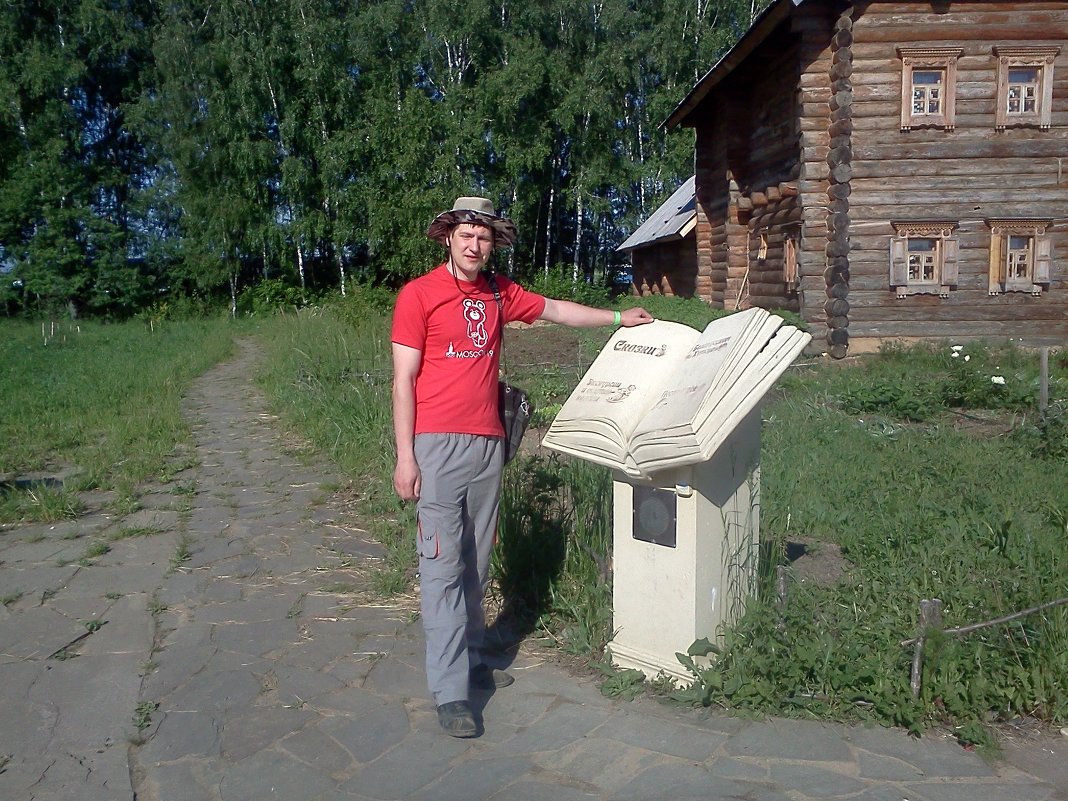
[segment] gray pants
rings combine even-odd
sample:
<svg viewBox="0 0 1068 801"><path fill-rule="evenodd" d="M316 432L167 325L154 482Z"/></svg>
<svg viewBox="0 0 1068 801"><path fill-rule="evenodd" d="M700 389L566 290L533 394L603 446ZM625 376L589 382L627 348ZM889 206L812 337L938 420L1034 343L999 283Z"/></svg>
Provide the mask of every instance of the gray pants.
<svg viewBox="0 0 1068 801"><path fill-rule="evenodd" d="M429 689L437 705L468 698L469 670L480 662L485 623L482 605L492 549L495 541L504 457L502 440L490 437L461 434L423 434L415 436L415 456L421 472L421 487L417 510L422 622L426 638L426 670Z"/></svg>

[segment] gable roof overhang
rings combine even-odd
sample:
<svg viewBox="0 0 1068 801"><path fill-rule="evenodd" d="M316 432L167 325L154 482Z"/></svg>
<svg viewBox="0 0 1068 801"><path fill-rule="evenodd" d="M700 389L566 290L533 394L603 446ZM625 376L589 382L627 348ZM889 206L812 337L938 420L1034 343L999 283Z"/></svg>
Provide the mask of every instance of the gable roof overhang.
<svg viewBox="0 0 1068 801"><path fill-rule="evenodd" d="M800 5L805 0L776 0L761 12L744 35L698 82L662 125L668 131L680 126L689 128L693 124L688 122L689 116L701 103L711 90L732 72L784 21L788 18L795 7Z"/></svg>
<svg viewBox="0 0 1068 801"><path fill-rule="evenodd" d="M684 239L696 226L695 176L691 176L644 222L617 248L616 252L632 251L662 242Z"/></svg>

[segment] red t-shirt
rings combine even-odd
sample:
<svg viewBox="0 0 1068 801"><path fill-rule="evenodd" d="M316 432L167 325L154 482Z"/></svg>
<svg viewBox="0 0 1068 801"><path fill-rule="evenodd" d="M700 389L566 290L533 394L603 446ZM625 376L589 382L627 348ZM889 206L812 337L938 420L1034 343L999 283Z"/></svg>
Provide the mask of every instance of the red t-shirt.
<svg viewBox="0 0 1068 801"><path fill-rule="evenodd" d="M503 331L498 305L486 279L481 274L476 282L468 282L453 276L444 262L429 273L409 282L399 293L394 312L391 337L392 342L422 351L422 361L415 385L416 406L415 433L460 433L501 437L503 433L498 411L498 378L501 338ZM506 277L498 275L496 280L505 310L505 323L516 320L531 323L541 316L545 306L545 297L527 291Z"/></svg>

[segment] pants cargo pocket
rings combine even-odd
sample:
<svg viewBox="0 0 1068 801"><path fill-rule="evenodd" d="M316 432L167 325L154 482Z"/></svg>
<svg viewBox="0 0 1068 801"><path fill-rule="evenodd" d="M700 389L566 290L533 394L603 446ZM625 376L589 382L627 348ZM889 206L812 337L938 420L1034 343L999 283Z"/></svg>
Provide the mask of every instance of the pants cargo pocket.
<svg viewBox="0 0 1068 801"><path fill-rule="evenodd" d="M440 549L438 535L437 531L425 531L420 523L417 528L417 550L420 557L430 559L436 558L440 553Z"/></svg>

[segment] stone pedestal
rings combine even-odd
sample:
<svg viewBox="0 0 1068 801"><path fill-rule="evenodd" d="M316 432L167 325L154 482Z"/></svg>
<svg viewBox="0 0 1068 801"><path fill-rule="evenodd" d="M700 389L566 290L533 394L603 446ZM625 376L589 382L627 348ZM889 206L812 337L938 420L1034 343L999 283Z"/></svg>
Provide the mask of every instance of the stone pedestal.
<svg viewBox="0 0 1068 801"><path fill-rule="evenodd" d="M686 679L694 678L675 656L701 637L715 642L724 625L736 622L755 587L759 550L759 476L760 424L759 409L754 409L707 463L658 473L649 483L639 483L617 473L614 483L614 550L613 575L614 639L609 645L612 661L622 667L641 669L650 678L662 673Z"/></svg>

